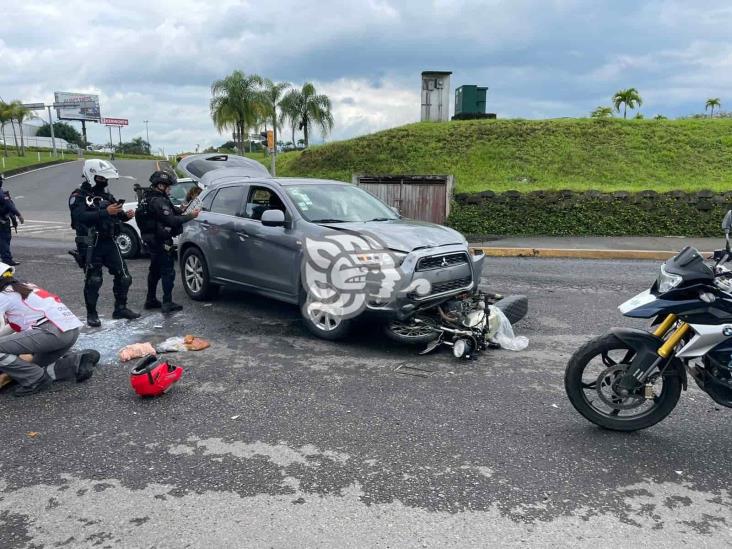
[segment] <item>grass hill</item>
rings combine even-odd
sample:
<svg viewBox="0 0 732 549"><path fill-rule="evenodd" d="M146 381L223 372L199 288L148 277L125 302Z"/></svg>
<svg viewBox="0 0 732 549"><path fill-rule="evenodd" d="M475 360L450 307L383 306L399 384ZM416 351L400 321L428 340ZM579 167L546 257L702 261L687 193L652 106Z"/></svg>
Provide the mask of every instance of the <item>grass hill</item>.
<svg viewBox="0 0 732 549"><path fill-rule="evenodd" d="M653 189L657 191L710 189L719 191L732 189L732 119L698 120L631 120L553 119L549 120L485 120L442 123L416 123L349 140L313 147L306 151L285 153L278 157L278 175L319 177L350 181L352 173L387 174L412 173L454 174L458 192L564 189L580 190L595 189L604 191Z"/></svg>

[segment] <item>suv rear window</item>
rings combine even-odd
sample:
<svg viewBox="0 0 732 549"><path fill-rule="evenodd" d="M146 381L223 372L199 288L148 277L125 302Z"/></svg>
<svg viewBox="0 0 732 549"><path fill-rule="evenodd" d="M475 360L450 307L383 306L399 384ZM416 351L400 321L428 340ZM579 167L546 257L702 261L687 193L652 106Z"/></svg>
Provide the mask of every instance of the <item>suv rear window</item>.
<svg viewBox="0 0 732 549"><path fill-rule="evenodd" d="M241 211L242 200L244 192L244 187L240 186L236 186L232 187L225 187L218 190L211 206L211 212L235 216L240 215Z"/></svg>

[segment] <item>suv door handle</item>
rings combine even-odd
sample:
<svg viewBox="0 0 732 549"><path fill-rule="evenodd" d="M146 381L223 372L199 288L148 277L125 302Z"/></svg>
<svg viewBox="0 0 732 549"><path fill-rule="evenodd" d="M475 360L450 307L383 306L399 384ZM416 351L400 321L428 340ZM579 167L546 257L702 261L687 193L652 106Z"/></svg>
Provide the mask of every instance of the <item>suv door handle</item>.
<svg viewBox="0 0 732 549"><path fill-rule="evenodd" d="M245 232L241 231L237 231L237 233L236 233L241 241L244 241L246 240L251 236Z"/></svg>

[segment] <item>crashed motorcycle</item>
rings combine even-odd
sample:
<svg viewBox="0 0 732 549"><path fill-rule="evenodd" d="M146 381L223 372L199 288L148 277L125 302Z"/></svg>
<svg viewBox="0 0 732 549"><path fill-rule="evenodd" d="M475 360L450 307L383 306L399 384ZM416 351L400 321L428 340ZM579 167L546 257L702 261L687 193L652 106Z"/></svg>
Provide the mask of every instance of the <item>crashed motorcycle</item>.
<svg viewBox="0 0 732 549"><path fill-rule="evenodd" d="M732 259L729 234L732 229L732 210L725 216L722 226L726 234L726 248L715 252L710 259L714 263L709 265L696 249L688 246L661 266L657 279L650 288L622 304L618 309L629 318L654 319L651 331L626 328L618 328L588 342L573 354L565 372L565 388L569 399L578 412L591 422L608 429L620 431L634 431L649 427L661 421L669 415L679 400L682 388L686 390L688 376L719 405L732 408L732 272L724 264Z"/></svg>
<svg viewBox="0 0 732 549"><path fill-rule="evenodd" d="M403 343L414 345L426 345L420 354L427 354L443 346L451 347L455 358L475 359L480 352L491 346L498 347L502 332L523 318L528 311L528 298L523 295L514 295L506 297L481 289L454 296L421 311L406 320L393 320L385 326L385 333L390 339Z"/></svg>

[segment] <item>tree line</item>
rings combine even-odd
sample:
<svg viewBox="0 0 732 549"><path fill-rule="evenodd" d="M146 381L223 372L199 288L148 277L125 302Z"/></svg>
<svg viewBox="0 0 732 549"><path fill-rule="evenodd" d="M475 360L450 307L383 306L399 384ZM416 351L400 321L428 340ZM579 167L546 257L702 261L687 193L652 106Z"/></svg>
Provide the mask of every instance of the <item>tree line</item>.
<svg viewBox="0 0 732 549"><path fill-rule="evenodd" d="M220 132L232 130L234 141L240 154L244 153L244 143L251 129L273 129L275 143L279 143L277 132L287 124L292 134L292 144L296 143L295 134L297 130L303 131L303 145L308 148L311 132L317 128L324 137L331 131L334 125L330 99L325 94L318 94L313 84L308 82L299 89L295 88L288 82L275 82L255 74L246 74L242 71L236 70L224 78L216 81L211 86L210 114L216 128Z"/></svg>
<svg viewBox="0 0 732 549"><path fill-rule="evenodd" d="M611 97L612 107L608 106L599 106L589 114L593 118L604 119L613 117L615 112L620 113L622 106L623 119L627 119L627 113L628 109L633 110L642 106L643 102L642 98L636 88L632 87L631 88L620 90ZM720 98L710 98L706 100L705 108L705 112L710 111L710 118L714 118L714 109L718 109L718 117L721 106L721 102ZM637 112L634 119L644 119L643 113ZM666 119L666 117L660 114L653 117L658 120Z"/></svg>

